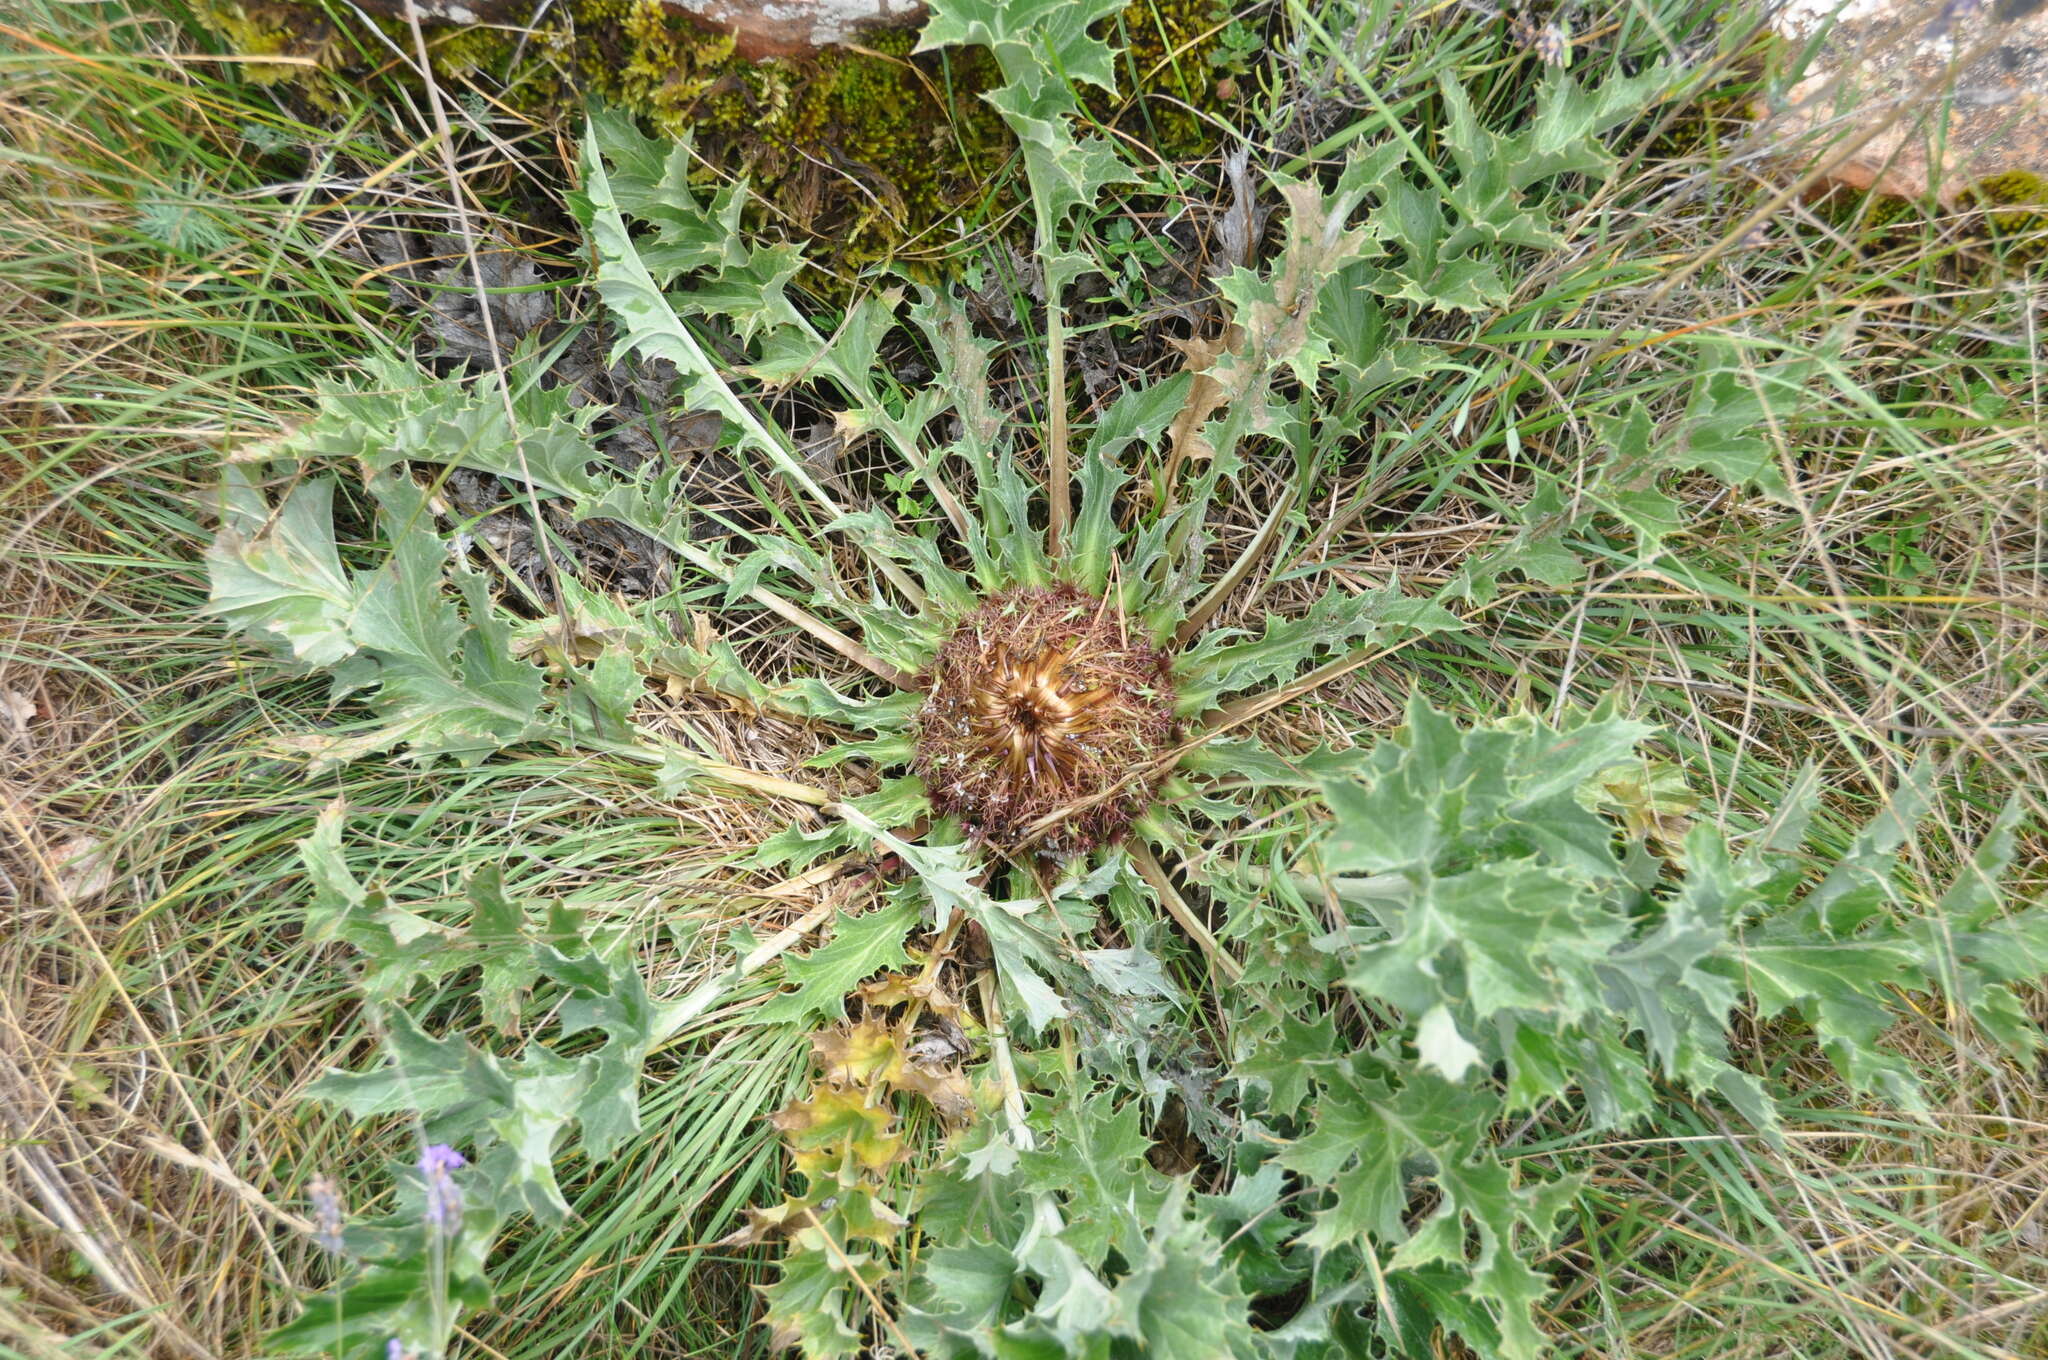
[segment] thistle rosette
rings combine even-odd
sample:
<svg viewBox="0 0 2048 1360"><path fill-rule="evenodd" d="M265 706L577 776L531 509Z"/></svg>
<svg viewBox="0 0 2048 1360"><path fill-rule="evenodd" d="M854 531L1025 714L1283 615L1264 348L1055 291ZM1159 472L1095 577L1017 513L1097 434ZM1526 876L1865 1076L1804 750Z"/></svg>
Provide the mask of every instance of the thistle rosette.
<svg viewBox="0 0 2048 1360"><path fill-rule="evenodd" d="M619 465L599 451L601 413L551 386L539 351L471 380L388 359L322 392L319 413L288 440L227 470L212 566L215 614L356 701L349 720L289 740L314 762L483 760L533 744L646 765L655 800L738 791L789 806L789 826L724 867L788 892L857 877L859 889L730 950L685 995L654 1001L618 939L569 914L540 931L482 874L465 931L409 914L346 871L338 807L301 851L318 892L311 935L362 951L364 996L391 1011L383 1071L329 1077L317 1094L366 1119L412 1110L477 1152L460 1181L424 1166L451 1260L415 1253L421 1222L395 1223L363 1276L284 1335L313 1350L342 1320L437 1355L453 1331L449 1298L480 1306L491 1239L516 1212L567 1219L554 1164L572 1142L597 1163L638 1135L640 1063L711 1016L774 1031L789 1071L810 1056L812 1085L773 1114L798 1185L736 1237L785 1249L764 1313L773 1336L824 1358L895 1346L938 1356L1151 1354L1304 1357L1438 1346L1437 1327L1499 1360L1540 1354L1541 1259L1580 1182L1496 1143L1530 1111L1577 1102L1590 1130L1630 1128L1671 1088L1723 1102L1768 1130L1777 1106L1724 1042L1731 1009L1804 1016L1848 1085L1905 1099L1912 1072L1881 1040L1897 992L1950 984L2012 1053L2040 1045L2009 987L2048 955L2048 912L2002 917L1992 885L2012 858L2017 813L2000 820L1941 924L1875 921L1884 880L1933 782L1923 771L1813 892L1796 852L1813 789L1788 792L1784 822L1731 842L1628 806L1650 729L1612 712L1462 726L1413 697L1399 733L1330 748L1258 738L1256 721L1419 636L1465 626L1447 605L1488 595L1503 570L1570 573L1560 481L1540 484L1510 541L1428 599L1334 559L1317 500L1373 493L1345 463L1376 393L1450 363L1390 337L1389 307L1481 314L1508 301L1508 253L1562 242L1535 186L1611 166L1598 134L1642 108L1656 71L1585 90L1553 74L1528 129L1495 135L1451 81L1442 92L1449 163L1392 137L1313 179L1271 178L1283 207L1268 260L1245 248L1216 279L1214 322L1165 363L1085 406L1067 379L1067 288L1090 267L1088 217L1102 188L1135 175L1104 137L1079 133L1071 79L1109 85L1116 63L1088 25L1115 6L940 2L925 41L991 47L1007 82L991 99L1024 144L1045 347L1035 362L975 323L958 288L880 287L825 323L787 295L800 253L748 237L742 185L702 194L691 150L594 115L576 204L619 351L673 377L668 403L713 418L746 492L708 504L685 455ZM603 523L673 560L673 589L651 600L612 596L553 556L547 599L520 584L440 491L456 472L492 485L543 540L553 525ZM423 1031L400 1003L476 960L486 1016L510 1035L523 989L559 987L562 1051L534 1041L514 1060ZM686 692L829 736L814 779L728 763L700 732L649 720L655 693ZM338 540L335 465L359 471L373 548ZM1694 420L1671 467L1736 468L1708 446L1734 419ZM1235 161L1227 213L1251 221L1249 176ZM1651 439L1640 408L1615 423L1633 448ZM1211 1194L1158 1169L1196 1158ZM1655 509L1656 488L1630 483L1628 505ZM847 456L813 458L817 427Z"/></svg>

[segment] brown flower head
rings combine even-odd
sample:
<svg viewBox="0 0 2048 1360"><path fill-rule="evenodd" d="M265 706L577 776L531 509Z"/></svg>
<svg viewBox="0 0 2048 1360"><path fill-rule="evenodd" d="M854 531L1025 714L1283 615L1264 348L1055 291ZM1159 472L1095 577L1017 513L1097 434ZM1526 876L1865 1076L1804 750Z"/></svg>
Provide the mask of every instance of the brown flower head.
<svg viewBox="0 0 2048 1360"><path fill-rule="evenodd" d="M1046 854L1080 851L1116 841L1153 800L1164 773L1150 768L1176 737L1168 659L1111 604L1070 587L1012 589L992 596L959 623L931 665L929 695L916 720L916 766L936 810L959 817L970 831L1002 849L1013 848L1041 817L1064 810L1068 814L1034 842Z"/></svg>

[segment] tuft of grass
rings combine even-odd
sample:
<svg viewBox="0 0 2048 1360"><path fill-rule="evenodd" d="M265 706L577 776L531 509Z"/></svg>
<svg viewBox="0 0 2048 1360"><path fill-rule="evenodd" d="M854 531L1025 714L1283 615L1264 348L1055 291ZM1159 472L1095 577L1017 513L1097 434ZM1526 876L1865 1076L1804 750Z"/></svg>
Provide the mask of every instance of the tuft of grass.
<svg viewBox="0 0 2048 1360"><path fill-rule="evenodd" d="M397 891L454 898L478 866L503 866L512 882L615 920L773 929L813 904L816 885L776 893L723 871L732 851L786 825L786 814L746 804L655 807L602 764L548 760L479 769L455 780L349 772L309 786L269 745L287 714L328 708L319 687L260 683L202 614L215 468L222 453L276 436L296 418L317 377L405 336L375 264L345 251L363 221L446 220L450 199L403 148L421 135L364 106L309 121L193 50L173 21L124 6L27 6L0 45L0 397L12 436L0 463L0 827L0 891L9 901L0 997L0 1082L5 1084L1 1342L37 1354L250 1354L333 1269L305 1235L310 1178L334 1175L355 1212L375 1207L416 1132L398 1125L366 1138L304 1102L306 1083L375 1044L336 956L301 945L303 878L291 850L336 796L372 817L363 857ZM698 1251L694 1223L734 1212L775 1168L754 1127L795 1075L752 1035L710 1041L730 1082L673 1081L648 1098L649 1136L574 1192L579 1234L511 1243L507 1270L521 1288L489 1322L490 1346L508 1354L629 1354L651 1313L700 1353L743 1354L749 1262ZM805 734L737 721L680 698L675 718L754 748L786 739L796 764ZM705 955L662 951L654 935L644 970L662 986L685 986ZM654 1061L657 1075L697 1070L678 1056ZM463 174L490 168L487 152L461 160ZM533 849L507 863L508 836Z"/></svg>
<svg viewBox="0 0 2048 1360"><path fill-rule="evenodd" d="M437 131L368 105L302 119L146 9L27 3L0 39L0 415L12 434L0 475L0 887L11 899L0 1002L1 1340L27 1354L244 1354L332 1269L303 1232L311 1176L337 1176L356 1210L376 1207L420 1133L400 1123L361 1134L298 1098L323 1069L359 1063L375 1041L337 956L300 942L304 885L291 849L336 796L363 815L354 862L415 903L453 903L476 868L501 865L522 890L640 928L643 970L663 996L686 992L725 933L775 930L819 903L832 883L769 884L729 866L796 814L787 805L703 792L663 805L603 758L527 757L452 774L348 768L310 782L276 756L271 737L329 709L323 688L259 676L199 612L217 461L294 423L316 378L406 337L374 264L341 253L369 221L449 221L533 235L488 210L508 154L546 165L553 148L465 139L447 171L413 150ZM1312 429L1315 459L1344 473L1305 534L1217 613L1233 625L1311 598L1310 575L1440 586L1515 533L1534 479L1562 479L1588 572L1567 584L1504 580L1454 644L1431 638L1248 718L1275 749L1350 743L1392 724L1409 685L1471 717L1590 704L1609 694L1664 727L1677 789L1639 811L1670 824L1762 817L1785 796L1786 772L1811 761L1828 796L1815 836L1839 850L1918 755L1941 759L1945 794L1908 891L1930 899L2013 790L2040 816L2048 781L2048 490L2039 245L1985 209L1899 217L1784 198L1767 163L1800 150L1755 143L1737 114L1762 79L1741 19L1678 5L1601 7L1582 15L1576 62L1596 71L1606 52L1664 50L1686 71L1686 98L1634 133L1620 173L1587 194L1559 251L1531 259L1507 307L1479 316L1423 312L1401 325L1445 365ZM1510 1156L1592 1158L1594 1195L1551 1259L1561 1353L1590 1356L2031 1355L2048 1348L2048 1098L1948 1011L1905 997L1898 1039L1918 1055L1933 1099L1924 1112L1877 1109L1842 1092L1799 1034L1752 1024L1744 1057L1808 1099L1782 1147L1673 1099L1658 1130L1589 1145L1565 1112L1539 1112ZM477 1355L755 1354L756 1254L706 1245L782 1175L764 1116L803 1087L806 1055L710 1014L656 1059L639 1139L609 1164L567 1175L573 1227L508 1242L498 1303L471 1326ZM1443 120L1437 76L1456 72L1491 112L1525 105L1532 74L1503 22L1476 7L1293 6L1291 75L1263 92L1259 160L1303 173L1383 135L1429 138ZM1783 499L1697 477L1668 488L1679 514L1651 556L1598 504L1602 447L1589 414L1634 396L1660 426L1685 413L1704 344L1755 383L1802 364L1797 412L1761 430ZM1172 224L1225 192L1219 166L1158 165L1155 182L1113 211L1163 332L1201 280ZM814 748L804 730L679 695L669 719L728 747L734 763L791 773ZM1229 570L1286 484L1278 473L1215 544L1216 571ZM2048 890L2048 846L2024 845L2015 893ZM1031 327L1030 280L994 278L986 292ZM1105 369L1158 360L1104 323ZM453 988L438 1009L473 1019L476 998Z"/></svg>

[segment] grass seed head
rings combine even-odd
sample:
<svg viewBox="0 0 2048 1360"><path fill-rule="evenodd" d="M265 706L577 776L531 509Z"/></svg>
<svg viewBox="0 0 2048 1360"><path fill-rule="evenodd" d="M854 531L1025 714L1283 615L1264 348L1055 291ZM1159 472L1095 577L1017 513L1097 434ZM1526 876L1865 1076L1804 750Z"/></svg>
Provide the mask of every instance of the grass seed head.
<svg viewBox="0 0 2048 1360"><path fill-rule="evenodd" d="M1071 809L1036 845L1047 855L1082 851L1116 841L1152 801L1163 774L1131 776L1171 746L1176 736L1168 659L1111 604L1070 587L1011 589L990 597L957 625L932 665L929 696L916 721L916 766L936 810L959 817L972 832L1002 849L1014 846L1042 817Z"/></svg>

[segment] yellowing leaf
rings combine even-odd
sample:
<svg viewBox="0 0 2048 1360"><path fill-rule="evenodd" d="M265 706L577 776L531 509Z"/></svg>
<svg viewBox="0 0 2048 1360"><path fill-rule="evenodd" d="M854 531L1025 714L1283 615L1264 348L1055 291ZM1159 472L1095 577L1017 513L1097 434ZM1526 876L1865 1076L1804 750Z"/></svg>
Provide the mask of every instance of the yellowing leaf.
<svg viewBox="0 0 2048 1360"><path fill-rule="evenodd" d="M808 1098L791 1102L771 1116L771 1124L784 1135L798 1169L809 1175L839 1181L843 1171L856 1169L874 1173L886 1169L904 1154L892 1112L884 1105L871 1103L867 1090L820 1085Z"/></svg>

